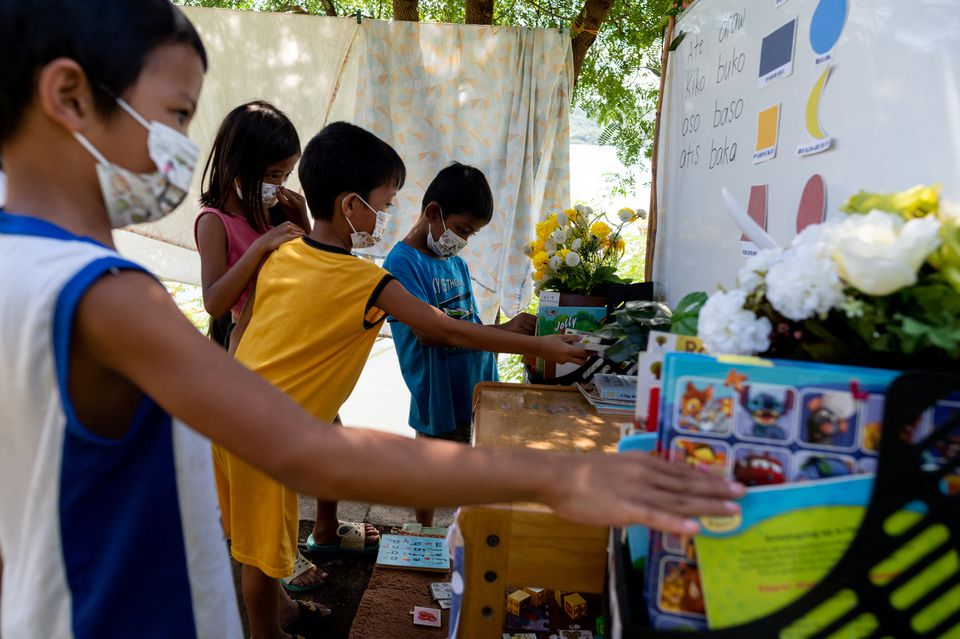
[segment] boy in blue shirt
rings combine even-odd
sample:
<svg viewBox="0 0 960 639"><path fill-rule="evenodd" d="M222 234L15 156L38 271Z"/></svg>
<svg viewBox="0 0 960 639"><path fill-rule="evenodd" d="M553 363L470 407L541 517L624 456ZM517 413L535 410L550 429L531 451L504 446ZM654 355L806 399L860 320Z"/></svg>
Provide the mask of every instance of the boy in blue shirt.
<svg viewBox="0 0 960 639"><path fill-rule="evenodd" d="M392 249L383 265L410 293L454 318L481 324L476 308L469 270L466 263L458 255L470 238L488 224L493 215L493 197L487 180L479 169L455 162L439 172L427 189L422 202L422 214L405 238ZM419 437L437 438L470 444L471 439L471 406L474 386L481 381L498 381L496 356L492 353L451 346L389 317L390 325L403 376L411 395L409 423ZM535 327L535 318L524 312L500 327L505 330L532 335ZM417 510L417 521L425 525L432 525L433 510Z"/></svg>

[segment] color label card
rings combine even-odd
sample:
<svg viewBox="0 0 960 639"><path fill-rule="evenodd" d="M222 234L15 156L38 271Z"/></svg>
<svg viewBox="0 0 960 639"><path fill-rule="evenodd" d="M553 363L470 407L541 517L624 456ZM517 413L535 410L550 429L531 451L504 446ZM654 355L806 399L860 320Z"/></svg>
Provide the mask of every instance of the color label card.
<svg viewBox="0 0 960 639"><path fill-rule="evenodd" d="M823 71L814 85L808 98L805 110L805 125L807 133L811 136L812 140L797 147L797 156L804 156L818 153L828 150L832 145L832 140L824 130L821 124L819 115L821 99L832 67L828 65Z"/></svg>
<svg viewBox="0 0 960 639"><path fill-rule="evenodd" d="M766 231L767 225L767 194L768 190L767 185L755 185L751 187L747 212L750 218L754 221L762 228ZM741 253L742 257L750 257L759 253L759 247L746 236L741 234Z"/></svg>
<svg viewBox="0 0 960 639"><path fill-rule="evenodd" d="M753 156L754 163L762 162L775 158L777 149L780 114L780 103L759 112L758 116L757 131L757 137L755 149Z"/></svg>
<svg viewBox="0 0 960 639"><path fill-rule="evenodd" d="M759 85L762 87L771 82L790 75L793 69L793 59L797 20L795 18L763 38L761 49L759 76Z"/></svg>

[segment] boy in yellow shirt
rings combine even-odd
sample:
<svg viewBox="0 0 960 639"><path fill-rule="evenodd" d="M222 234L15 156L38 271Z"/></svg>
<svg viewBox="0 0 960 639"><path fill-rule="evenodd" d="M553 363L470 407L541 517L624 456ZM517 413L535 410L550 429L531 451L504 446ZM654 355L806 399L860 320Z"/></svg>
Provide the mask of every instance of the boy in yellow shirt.
<svg viewBox="0 0 960 639"><path fill-rule="evenodd" d="M300 162L300 180L316 223L310 235L284 244L266 260L259 275L253 299L238 322L236 359L288 394L319 420L332 421L356 384L382 324L388 314L422 332L456 345L491 351L537 355L553 361L583 362L586 352L570 343L577 339L570 336L531 337L453 319L407 292L385 269L351 254L351 250L376 244L387 225L394 199L405 178L405 167L394 149L369 132L343 121L328 126L309 143ZM257 570L244 572L245 581L283 577L293 572L298 526L298 495L219 447L215 447L216 476L226 531L232 538L232 554L241 563ZM336 502L318 502L317 524L307 543L308 551L375 551L379 533L372 526L338 521Z"/></svg>

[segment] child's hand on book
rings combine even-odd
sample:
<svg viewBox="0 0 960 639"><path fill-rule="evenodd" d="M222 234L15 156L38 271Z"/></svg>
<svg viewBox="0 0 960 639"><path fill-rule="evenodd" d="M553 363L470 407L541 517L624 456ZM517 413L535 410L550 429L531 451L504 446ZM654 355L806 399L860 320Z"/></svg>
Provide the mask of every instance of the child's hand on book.
<svg viewBox="0 0 960 639"><path fill-rule="evenodd" d="M585 363L590 353L586 350L574 344L580 340L580 336L560 334L541 337L541 351L540 356L545 360L558 363L570 363L581 364Z"/></svg>
<svg viewBox="0 0 960 639"><path fill-rule="evenodd" d="M615 455L579 455L572 458L556 487L555 500L549 504L560 516L586 523L621 526L640 524L678 535L693 535L700 527L694 517L705 515L733 515L741 510L734 500L744 496L745 488L740 484L722 479L679 464L671 463L640 452Z"/></svg>

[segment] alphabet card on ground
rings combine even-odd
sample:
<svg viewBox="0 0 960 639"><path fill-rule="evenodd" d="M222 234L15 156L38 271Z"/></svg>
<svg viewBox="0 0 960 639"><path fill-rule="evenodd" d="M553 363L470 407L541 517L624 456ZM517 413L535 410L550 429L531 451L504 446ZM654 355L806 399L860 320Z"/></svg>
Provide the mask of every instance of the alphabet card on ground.
<svg viewBox="0 0 960 639"><path fill-rule="evenodd" d="M450 568L450 559L445 540L441 538L393 535L383 535L381 539L376 565L388 568L419 570L438 572L448 572Z"/></svg>

